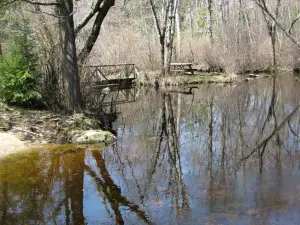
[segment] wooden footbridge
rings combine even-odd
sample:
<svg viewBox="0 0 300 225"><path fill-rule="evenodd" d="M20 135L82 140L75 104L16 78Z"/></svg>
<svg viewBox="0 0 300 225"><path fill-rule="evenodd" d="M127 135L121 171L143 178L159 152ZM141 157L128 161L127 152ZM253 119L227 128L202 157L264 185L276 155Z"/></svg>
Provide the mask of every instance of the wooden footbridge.
<svg viewBox="0 0 300 225"><path fill-rule="evenodd" d="M96 87L119 87L132 85L138 75L138 71L135 65L136 64L111 64L109 65L97 65L87 66L85 67L89 77L89 82L93 82L94 83Z"/></svg>
<svg viewBox="0 0 300 225"><path fill-rule="evenodd" d="M123 87L130 86L134 83L137 78L139 74L135 64L122 63L124 64L95 65L85 66L85 70L86 82L87 82L93 85L93 87L97 87L101 88L108 87L112 89L118 89ZM170 64L170 70L171 74L190 75L194 75L199 71L192 67L193 63L180 63L176 62Z"/></svg>

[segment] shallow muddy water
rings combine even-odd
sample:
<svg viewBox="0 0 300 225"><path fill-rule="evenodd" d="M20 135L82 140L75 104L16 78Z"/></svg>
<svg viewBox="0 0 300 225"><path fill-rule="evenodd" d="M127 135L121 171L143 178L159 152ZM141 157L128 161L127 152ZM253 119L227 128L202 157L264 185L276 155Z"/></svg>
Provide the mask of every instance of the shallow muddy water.
<svg viewBox="0 0 300 225"><path fill-rule="evenodd" d="M101 94L94 92L89 101L89 107L96 112L101 104L107 117L107 126L117 134L117 140L115 144L100 150L78 149L62 147L57 150L42 149L10 156L0 161L0 224L177 224L300 224L300 158L299 145L300 113L298 109L300 102L300 85L291 74L282 74L275 77L254 80L234 86L212 85L205 85L158 92L144 89L138 90L131 89Z"/></svg>

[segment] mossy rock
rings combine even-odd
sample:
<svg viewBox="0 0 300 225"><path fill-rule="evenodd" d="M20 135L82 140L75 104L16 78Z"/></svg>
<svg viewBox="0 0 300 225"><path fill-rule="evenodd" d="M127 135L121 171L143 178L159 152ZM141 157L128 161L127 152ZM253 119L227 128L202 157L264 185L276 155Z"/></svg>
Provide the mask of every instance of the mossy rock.
<svg viewBox="0 0 300 225"><path fill-rule="evenodd" d="M111 133L109 131L95 130L87 130L85 131L73 131L72 134L71 142L75 144L93 144L104 143L109 144L115 141L116 137Z"/></svg>
<svg viewBox="0 0 300 225"><path fill-rule="evenodd" d="M96 119L90 118L83 116L83 114L77 114L60 123L58 130L58 135L61 136L61 141L64 142L69 142L75 134L89 130L96 130L100 128L100 123Z"/></svg>
<svg viewBox="0 0 300 225"><path fill-rule="evenodd" d="M64 122L66 123L62 125L64 125L70 129L81 130L95 129L99 127L99 122L95 119L86 117L82 114L77 114L75 115L66 121Z"/></svg>

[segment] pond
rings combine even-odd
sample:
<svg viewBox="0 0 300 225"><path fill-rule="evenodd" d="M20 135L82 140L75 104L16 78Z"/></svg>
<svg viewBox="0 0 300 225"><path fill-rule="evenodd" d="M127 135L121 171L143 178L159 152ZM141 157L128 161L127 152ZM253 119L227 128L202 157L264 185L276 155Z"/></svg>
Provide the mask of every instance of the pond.
<svg viewBox="0 0 300 225"><path fill-rule="evenodd" d="M299 137L300 123L300 85L292 74L286 73L270 78L259 79L236 85L204 85L158 91L150 89L133 89L114 91L102 94L96 92L91 96L88 104L90 108L95 110L100 105L104 107L104 113L115 119L107 119L107 125L117 134L117 141L112 145L99 149L86 149L62 146L55 150L41 149L9 156L0 161L0 224L150 224L300 224L300 141Z"/></svg>

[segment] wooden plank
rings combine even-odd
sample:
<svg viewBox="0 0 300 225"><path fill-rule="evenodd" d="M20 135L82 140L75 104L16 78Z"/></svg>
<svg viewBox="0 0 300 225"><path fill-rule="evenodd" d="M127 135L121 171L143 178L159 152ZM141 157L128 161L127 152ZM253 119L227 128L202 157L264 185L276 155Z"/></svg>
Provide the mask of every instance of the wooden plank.
<svg viewBox="0 0 300 225"><path fill-rule="evenodd" d="M119 101L117 101L116 100L115 105L118 105L130 103L133 103L137 100L123 100ZM111 106L111 102L106 102L108 103L102 103L103 108L104 107L109 106Z"/></svg>
<svg viewBox="0 0 300 225"><path fill-rule="evenodd" d="M195 69L191 68L193 69L184 69L184 72L194 72L199 70Z"/></svg>
<svg viewBox="0 0 300 225"><path fill-rule="evenodd" d="M129 78L133 73L135 69L135 67L132 67L130 72L128 73L126 77ZM135 76L134 77L135 79Z"/></svg>
<svg viewBox="0 0 300 225"><path fill-rule="evenodd" d="M97 71L101 74L99 75L102 75L107 81L108 79L100 69L101 68L97 68L96 71ZM99 77L102 81L101 76L99 76Z"/></svg>
<svg viewBox="0 0 300 225"><path fill-rule="evenodd" d="M83 66L86 67L111 67L126 66L133 66L136 64L129 64L123 63L125 64L114 64L100 65L95 65Z"/></svg>
<svg viewBox="0 0 300 225"><path fill-rule="evenodd" d="M179 69L181 70L169 70L172 72L185 72L185 70L183 69Z"/></svg>
<svg viewBox="0 0 300 225"><path fill-rule="evenodd" d="M127 76L122 76L123 72L125 71L126 67L124 67L123 69L122 67L121 73L120 71L118 77L121 78L122 78Z"/></svg>
<svg viewBox="0 0 300 225"><path fill-rule="evenodd" d="M124 79L114 79L104 80L96 82L94 83L101 85L111 85L126 84L131 83L136 79L134 78L126 78Z"/></svg>
<svg viewBox="0 0 300 225"><path fill-rule="evenodd" d="M138 78L136 77L139 76L139 74L137 69L134 65L134 70L135 74L134 72L134 78Z"/></svg>
<svg viewBox="0 0 300 225"><path fill-rule="evenodd" d="M196 69L181 69L183 70L180 69L178 70L169 70L172 72L195 72L198 70Z"/></svg>
<svg viewBox="0 0 300 225"><path fill-rule="evenodd" d="M194 64L192 63L172 63L169 65L174 66L190 66Z"/></svg>

